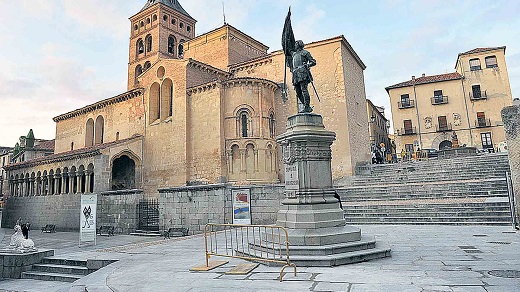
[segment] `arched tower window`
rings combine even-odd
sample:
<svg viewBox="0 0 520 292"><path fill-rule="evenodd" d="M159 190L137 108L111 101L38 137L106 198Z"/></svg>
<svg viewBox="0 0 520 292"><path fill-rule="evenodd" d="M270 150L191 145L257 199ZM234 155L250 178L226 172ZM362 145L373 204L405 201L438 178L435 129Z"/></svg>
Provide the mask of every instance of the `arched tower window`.
<svg viewBox="0 0 520 292"><path fill-rule="evenodd" d="M252 136L251 126L250 117L250 112L245 109L238 111L237 121L238 119L237 128L238 136L243 138Z"/></svg>
<svg viewBox="0 0 520 292"><path fill-rule="evenodd" d="M143 69L141 65L137 65L135 69L135 84L137 84L138 79L138 75L139 76L143 73Z"/></svg>
<svg viewBox="0 0 520 292"><path fill-rule="evenodd" d="M146 53L151 52L152 48L152 37L151 35L147 35L145 40L146 44Z"/></svg>
<svg viewBox="0 0 520 292"><path fill-rule="evenodd" d="M104 119L101 115L96 118L95 125L94 138L95 136L94 142L96 145L101 144L103 144L104 138Z"/></svg>
<svg viewBox="0 0 520 292"><path fill-rule="evenodd" d="M182 40L181 40L178 47L178 56L179 58L183 58L184 56L184 42L186 41Z"/></svg>
<svg viewBox="0 0 520 292"><path fill-rule="evenodd" d="M142 54L143 52L144 54L144 44L142 39L139 39L137 42L136 48L137 54L138 55Z"/></svg>
<svg viewBox="0 0 520 292"><path fill-rule="evenodd" d="M85 139L85 147L89 147L94 145L94 123L93 119L89 118L86 124Z"/></svg>
<svg viewBox="0 0 520 292"><path fill-rule="evenodd" d="M273 138L275 137L275 123L274 114L272 111L269 116L269 129L270 137Z"/></svg>
<svg viewBox="0 0 520 292"><path fill-rule="evenodd" d="M173 36L169 36L168 41L168 53L173 55L175 51L176 44L175 44L176 42L174 37Z"/></svg>
<svg viewBox="0 0 520 292"><path fill-rule="evenodd" d="M156 82L151 86L149 98L149 109L150 123L152 123L159 119L160 119L161 114L160 101L160 87L159 83Z"/></svg>
<svg viewBox="0 0 520 292"><path fill-rule="evenodd" d="M151 67L151 63L148 61L146 62L145 62L143 70L144 70L144 71L149 69Z"/></svg>
<svg viewBox="0 0 520 292"><path fill-rule="evenodd" d="M161 119L163 120L168 117L172 116L172 112L173 90L173 83L171 79L165 79L162 85L161 94Z"/></svg>

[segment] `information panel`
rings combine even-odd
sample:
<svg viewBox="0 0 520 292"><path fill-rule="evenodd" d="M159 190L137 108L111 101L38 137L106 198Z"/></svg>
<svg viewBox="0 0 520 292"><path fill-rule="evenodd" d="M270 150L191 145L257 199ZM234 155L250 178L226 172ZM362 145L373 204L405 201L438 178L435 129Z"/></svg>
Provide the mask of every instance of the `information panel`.
<svg viewBox="0 0 520 292"><path fill-rule="evenodd" d="M81 195L80 233L80 246L87 243L91 243L96 244L96 223L97 201L97 194L90 194L88 195Z"/></svg>
<svg viewBox="0 0 520 292"><path fill-rule="evenodd" d="M233 203L233 224L239 224L250 225L252 224L251 215L250 193L250 189L236 189L232 191Z"/></svg>

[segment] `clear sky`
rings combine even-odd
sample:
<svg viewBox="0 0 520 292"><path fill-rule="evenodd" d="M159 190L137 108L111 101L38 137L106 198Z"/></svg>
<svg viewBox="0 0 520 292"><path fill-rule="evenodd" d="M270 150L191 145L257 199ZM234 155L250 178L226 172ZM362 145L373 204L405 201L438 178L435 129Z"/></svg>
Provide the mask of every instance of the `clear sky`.
<svg viewBox="0 0 520 292"><path fill-rule="evenodd" d="M367 0L361 1L331 0L225 0L227 22L269 46L271 51L281 49L280 38L288 5L292 6L295 37L308 42L344 35L367 66L365 77L367 98L386 108L386 116L391 117L388 96L384 88L422 74L433 75L454 71L457 54L478 47L507 46L506 56L513 97L520 97L520 0L491 1L477 0L440 1L430 0ZM0 146L14 146L19 136L26 135L32 127L37 138L53 139L55 135L53 117L126 91L129 35L130 25L128 18L138 12L145 4L144 0L0 0L0 65ZM196 27L197 35L223 25L222 0L179 0L185 10L198 20Z"/></svg>

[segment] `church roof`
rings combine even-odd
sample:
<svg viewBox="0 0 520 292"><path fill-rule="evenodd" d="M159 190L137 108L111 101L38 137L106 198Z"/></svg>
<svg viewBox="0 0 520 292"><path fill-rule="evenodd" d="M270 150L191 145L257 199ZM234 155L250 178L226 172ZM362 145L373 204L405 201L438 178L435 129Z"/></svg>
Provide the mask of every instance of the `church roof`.
<svg viewBox="0 0 520 292"><path fill-rule="evenodd" d="M148 0L144 7L140 10L142 11L158 3L161 3L175 10L188 17L193 19L184 9L181 5L178 0Z"/></svg>

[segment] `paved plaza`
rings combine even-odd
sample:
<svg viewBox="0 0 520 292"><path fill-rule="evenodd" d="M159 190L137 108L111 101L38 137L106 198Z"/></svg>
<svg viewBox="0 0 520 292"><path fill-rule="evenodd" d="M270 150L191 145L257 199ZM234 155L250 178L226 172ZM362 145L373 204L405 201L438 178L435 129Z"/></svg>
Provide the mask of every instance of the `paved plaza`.
<svg viewBox="0 0 520 292"><path fill-rule="evenodd" d="M154 292L165 291L336 291L363 292L381 291L398 292L431 292L435 291L468 292L520 292L520 234L509 227L479 226L435 226L401 225L393 226L371 225L362 227L363 233L376 236L378 244L391 247L393 257L358 264L329 268L299 268L296 277L289 273L285 275L283 283L276 281L280 268L260 266L251 273L243 276L225 275L228 270L245 261L233 259L227 265L208 272L190 273L189 268L204 263L204 241L201 235L167 240L119 235L112 237L98 237L98 246L78 248L78 233L67 233L43 234L33 230L30 235L38 247L55 249L57 257L71 259L115 259L120 260L73 283L51 282L31 280L9 280L0 282L0 291L61 291L83 292L144 291ZM11 230L1 229L2 243L8 242Z"/></svg>

